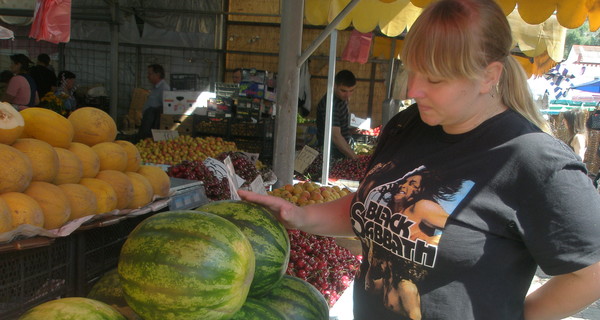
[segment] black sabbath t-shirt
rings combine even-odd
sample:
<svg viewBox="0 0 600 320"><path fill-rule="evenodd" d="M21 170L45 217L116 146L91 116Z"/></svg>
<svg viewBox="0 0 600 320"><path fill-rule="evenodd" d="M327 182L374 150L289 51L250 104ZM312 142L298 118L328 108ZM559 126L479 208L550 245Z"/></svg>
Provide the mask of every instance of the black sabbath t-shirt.
<svg viewBox="0 0 600 320"><path fill-rule="evenodd" d="M447 135L439 126L431 127L421 121L414 106L391 120L383 132L370 168L357 193L351 207L352 226L363 245L363 262L354 283L354 319L522 319L523 302L538 262L548 274L571 272L600 260L600 243L590 223L600 223L600 203L592 188L585 188L588 181L584 167L565 144L543 133L515 112L507 111L488 120L472 131L462 135ZM550 228L567 220L563 212L575 212L566 225L577 225L577 229L564 228L559 236ZM568 192L570 201L558 201L561 192ZM553 244L566 240L571 244L558 247Z"/></svg>

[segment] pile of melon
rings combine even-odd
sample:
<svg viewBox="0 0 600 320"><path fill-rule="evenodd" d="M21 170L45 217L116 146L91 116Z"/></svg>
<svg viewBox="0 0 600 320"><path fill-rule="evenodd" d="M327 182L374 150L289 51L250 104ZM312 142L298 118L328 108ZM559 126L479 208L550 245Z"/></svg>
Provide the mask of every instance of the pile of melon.
<svg viewBox="0 0 600 320"><path fill-rule="evenodd" d="M67 119L52 110L35 107L17 111L9 104L0 102L0 198L0 233L7 232L25 224L46 229L57 229L69 221L90 215L126 209L135 209L145 206L156 197L164 197L168 195L170 187L169 177L161 168L142 164L140 154L133 143L123 140L116 140L117 128L114 120L104 111L91 107L78 108Z"/></svg>

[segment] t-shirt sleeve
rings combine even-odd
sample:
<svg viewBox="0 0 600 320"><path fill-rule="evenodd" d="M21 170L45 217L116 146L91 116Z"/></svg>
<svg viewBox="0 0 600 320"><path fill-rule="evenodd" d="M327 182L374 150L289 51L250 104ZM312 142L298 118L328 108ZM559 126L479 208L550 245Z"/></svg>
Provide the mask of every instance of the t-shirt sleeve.
<svg viewBox="0 0 600 320"><path fill-rule="evenodd" d="M600 196L594 187L579 163L575 162L566 165L549 176L545 183L537 188L539 192L531 192L531 197L526 197L527 204L519 219L522 224L525 243L543 271L550 275L564 274L578 270L600 261Z"/></svg>

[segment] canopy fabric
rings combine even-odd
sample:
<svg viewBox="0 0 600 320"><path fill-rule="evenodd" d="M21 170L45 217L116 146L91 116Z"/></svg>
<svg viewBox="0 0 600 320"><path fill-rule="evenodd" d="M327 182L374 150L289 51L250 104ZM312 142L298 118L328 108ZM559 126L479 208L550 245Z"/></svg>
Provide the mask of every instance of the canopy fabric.
<svg viewBox="0 0 600 320"><path fill-rule="evenodd" d="M573 88L579 90L583 91L596 93L600 93L600 79L598 79L585 83L577 85L574 85Z"/></svg>
<svg viewBox="0 0 600 320"><path fill-rule="evenodd" d="M538 7L521 4L518 9L514 9L516 0L497 0L506 14L513 32L514 45L524 54L530 57L543 56L528 67L524 60L522 64L530 74L541 74L548 70L557 63L563 60L566 29L562 24L559 15L549 15L539 22L533 25L526 22L522 17L522 8L534 8L541 11ZM428 4L431 0L362 0L356 6L337 26L337 30L343 30L351 26L363 33L369 32L378 27L380 31L389 37L395 37L401 34L405 29L409 29L421 12L423 7ZM305 0L305 18L307 23L315 25L328 25L346 6L351 0ZM388 41L376 37L373 47L373 53L375 57L389 58L392 40ZM563 12L572 7L571 3L585 2L578 0L555 0L546 2L569 2L569 5L561 5ZM396 42L395 57L399 53L402 43ZM520 0L520 3L537 2L532 0ZM536 15L525 15L529 20ZM549 56L553 61L546 61ZM600 0L594 0L597 4Z"/></svg>

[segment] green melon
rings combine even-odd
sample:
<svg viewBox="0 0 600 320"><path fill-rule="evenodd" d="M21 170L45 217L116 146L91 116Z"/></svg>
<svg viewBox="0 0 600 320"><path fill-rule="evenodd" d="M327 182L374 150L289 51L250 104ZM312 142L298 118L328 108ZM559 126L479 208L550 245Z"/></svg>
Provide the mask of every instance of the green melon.
<svg viewBox="0 0 600 320"><path fill-rule="evenodd" d="M103 320L126 320L125 317L110 306L102 302L87 298L79 297L71 297L46 302L32 308L22 315L19 320Z"/></svg>
<svg viewBox="0 0 600 320"><path fill-rule="evenodd" d="M121 250L118 268L124 295L128 305L138 314L146 320L228 319L241 308L246 299L254 273L254 254L250 243L238 227L224 218L206 212L186 210L162 212L143 220L129 235Z"/></svg>
<svg viewBox="0 0 600 320"><path fill-rule="evenodd" d="M110 305L118 311L128 319L131 320L142 320L127 304L125 300L117 268L115 268L105 273L94 285L87 296L88 298L100 301Z"/></svg>
<svg viewBox="0 0 600 320"><path fill-rule="evenodd" d="M286 317L277 310L269 305L258 300L254 298L247 298L246 302L238 312L234 314L231 320L286 320Z"/></svg>
<svg viewBox="0 0 600 320"><path fill-rule="evenodd" d="M329 320L329 307L327 302L321 293L311 284L299 278L287 275L284 276L277 286L267 295L259 298L260 302L269 306L277 310L286 317L287 320Z"/></svg>
<svg viewBox="0 0 600 320"><path fill-rule="evenodd" d="M290 242L288 234L284 226L268 211L264 207L250 202L234 200L225 200L208 203L196 209L202 211L213 213L225 218L232 222L239 227L249 240L252 245L256 261L255 275L250 290L249 296L254 297L259 297L269 292L281 279L286 271L289 259L290 251Z"/></svg>

